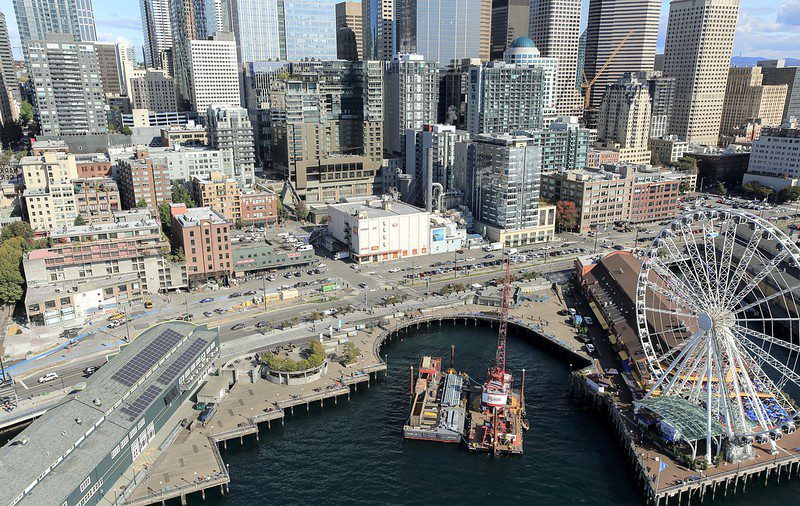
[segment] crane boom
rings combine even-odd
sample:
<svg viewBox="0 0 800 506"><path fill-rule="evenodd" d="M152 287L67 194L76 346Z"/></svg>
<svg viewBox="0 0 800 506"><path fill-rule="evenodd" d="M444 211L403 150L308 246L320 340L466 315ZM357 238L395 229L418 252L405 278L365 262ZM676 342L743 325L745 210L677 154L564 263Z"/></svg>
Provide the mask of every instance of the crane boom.
<svg viewBox="0 0 800 506"><path fill-rule="evenodd" d="M628 41L635 31L636 30L630 30L617 45L609 57L590 81L586 80L585 71L583 75L584 80L581 84L581 87L585 89L584 102L584 110L588 110L590 106L591 90L597 79L601 76L608 66L615 58L623 46Z"/></svg>
<svg viewBox="0 0 800 506"><path fill-rule="evenodd" d="M510 293L510 256L507 256L505 261L506 265L506 269L504 279L500 313L499 318L499 330L495 361L495 368L496 374L503 375L506 370L506 352L507 330L507 324Z"/></svg>

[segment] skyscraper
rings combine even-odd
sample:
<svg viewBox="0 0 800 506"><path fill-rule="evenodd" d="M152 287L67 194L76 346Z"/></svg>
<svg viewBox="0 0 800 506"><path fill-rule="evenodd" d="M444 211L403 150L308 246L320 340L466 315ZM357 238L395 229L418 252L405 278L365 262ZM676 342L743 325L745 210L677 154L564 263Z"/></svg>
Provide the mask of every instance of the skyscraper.
<svg viewBox="0 0 800 506"><path fill-rule="evenodd" d="M200 114L205 114L211 104L239 106L241 101L239 85L239 78L236 45L233 34L229 32L218 32L209 40L189 40L188 56L189 62L189 95L192 109Z"/></svg>
<svg viewBox="0 0 800 506"><path fill-rule="evenodd" d="M557 70L559 62L556 58L550 58L541 56L540 52L530 38L525 36L515 38L503 54L503 61L512 64L523 64L532 66L544 70L544 89L542 93L542 112L544 124L548 124L556 118L556 102Z"/></svg>
<svg viewBox="0 0 800 506"><path fill-rule="evenodd" d="M587 80L592 81L603 66L608 65L592 86L590 105L594 108L598 107L607 86L617 81L624 72L635 72L653 69L658 31L661 0L590 0L589 6L584 68ZM618 45L630 32L630 36L621 47L614 58L610 59L611 55Z"/></svg>
<svg viewBox="0 0 800 506"><path fill-rule="evenodd" d="M492 60L502 59L504 50L518 37L528 35L530 7L531 0L493 0L492 5L491 28L491 43L490 56Z"/></svg>
<svg viewBox="0 0 800 506"><path fill-rule="evenodd" d="M26 45L25 59L27 63L30 80L32 84L42 133L46 135L62 135L107 134L107 121L98 60L93 43L76 43L71 34L50 34L45 41L29 41Z"/></svg>
<svg viewBox="0 0 800 506"><path fill-rule="evenodd" d="M177 88L179 95L180 106L187 106L191 96L191 91L189 49L190 41L206 39L206 24L204 10L204 0L170 0L170 19L172 30L172 55ZM205 112L205 107L198 112Z"/></svg>
<svg viewBox="0 0 800 506"><path fill-rule="evenodd" d="M396 51L395 9L395 0L362 0L363 50L364 59L385 60L391 60Z"/></svg>
<svg viewBox="0 0 800 506"><path fill-rule="evenodd" d="M669 121L674 101L675 85L675 78L664 76L661 71L640 71L636 76L641 80L647 82L651 103L651 111L650 138L660 138L666 136L669 130Z"/></svg>
<svg viewBox="0 0 800 506"><path fill-rule="evenodd" d="M336 4L336 18L337 58L348 60L364 60L364 55L363 48L362 7L360 2L341 2Z"/></svg>
<svg viewBox="0 0 800 506"><path fill-rule="evenodd" d="M490 59L491 31L491 0L398 0L396 7L398 52L403 53L415 53L423 55L426 60L439 62L441 67L445 67L455 60L478 57L485 61Z"/></svg>
<svg viewBox="0 0 800 506"><path fill-rule="evenodd" d="M119 66L118 51L118 44L107 42L97 42L93 44L96 56L97 54L101 83L104 94L120 95L125 88L124 87L122 72Z"/></svg>
<svg viewBox="0 0 800 506"><path fill-rule="evenodd" d="M232 153L234 164L234 176L240 185L247 186L254 184L255 180L254 172L255 154L253 131L246 109L236 106L210 104L207 111L207 132L210 149L228 150Z"/></svg>
<svg viewBox="0 0 800 506"><path fill-rule="evenodd" d="M452 192L455 188L455 168L454 164L456 143L469 141L469 135L466 131L458 130L452 125L440 125L425 125L419 130L407 130L406 135L404 158L405 173L412 176L412 182L408 196L404 196L404 200L413 204L426 204L428 198L432 193L432 188L428 188L429 183L439 183L442 187L442 192ZM433 158L429 161L433 171L428 175L429 156Z"/></svg>
<svg viewBox="0 0 800 506"><path fill-rule="evenodd" d="M18 115L18 105L21 100L21 95L16 74L8 32L4 14L0 12L0 124L4 125L16 119Z"/></svg>
<svg viewBox="0 0 800 506"><path fill-rule="evenodd" d="M281 59L279 32L278 3L274 0L232 0L232 20L241 62L255 62Z"/></svg>
<svg viewBox="0 0 800 506"><path fill-rule="evenodd" d="M664 74L676 78L675 101L669 131L686 141L717 145L728 72L740 0L671 0L665 47Z"/></svg>
<svg viewBox="0 0 800 506"><path fill-rule="evenodd" d="M795 66L786 68L784 60L763 60L758 62L758 66L761 67L763 76L763 84L768 85L784 84L787 85L787 97L784 106L783 119L786 121L793 116L800 119L800 67Z"/></svg>
<svg viewBox="0 0 800 506"><path fill-rule="evenodd" d="M788 89L786 84L767 85L763 84L762 67L731 67L729 70L723 107L720 129L720 135L731 135L738 128L750 120L760 119L761 126L781 126Z"/></svg>
<svg viewBox="0 0 800 506"><path fill-rule="evenodd" d="M140 0L140 7L142 27L144 38L144 58L146 67L152 67L161 68L162 56L162 52L172 48L172 29L170 19L170 0Z"/></svg>
<svg viewBox="0 0 800 506"><path fill-rule="evenodd" d="M407 130L418 130L427 124L435 124L437 116L439 83L439 66L435 61L429 60L418 54L399 54L384 65L384 113L383 118L384 148L387 153L395 155L402 155L405 134Z"/></svg>
<svg viewBox="0 0 800 506"><path fill-rule="evenodd" d="M577 85L577 66L580 32L581 0L532 0L531 4L529 30L530 36L543 57L557 58L559 63L556 81L556 112L560 115L570 115L581 109L580 95Z"/></svg>
<svg viewBox="0 0 800 506"><path fill-rule="evenodd" d="M614 83L607 87L599 111L597 133L600 147L611 149L620 153L620 163L648 163L651 157L648 147L651 113L651 105L648 84L631 73L625 73Z"/></svg>
<svg viewBox="0 0 800 506"><path fill-rule="evenodd" d="M20 38L23 45L30 40L43 40L50 33L58 33L69 34L79 41L93 41L97 40L92 4L92 0L14 0L14 6Z"/></svg>

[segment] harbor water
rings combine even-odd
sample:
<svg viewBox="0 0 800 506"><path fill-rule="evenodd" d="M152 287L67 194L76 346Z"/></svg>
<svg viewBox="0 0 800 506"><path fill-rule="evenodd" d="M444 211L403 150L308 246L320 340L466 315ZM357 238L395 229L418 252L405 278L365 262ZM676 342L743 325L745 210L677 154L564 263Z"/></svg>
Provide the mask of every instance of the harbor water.
<svg viewBox="0 0 800 506"><path fill-rule="evenodd" d="M569 399L567 389L569 364L539 349L525 337L509 336L507 361L518 382L521 368L527 369L525 391L527 414L532 428L525 434L524 455L498 458L468 453L462 445L403 440L402 426L408 414L410 366L417 366L421 355L442 356L444 369L449 364L450 344L456 345L455 367L481 383L494 357L496 327L434 324L429 328L409 329L403 340L394 340L382 350L388 355L388 376L363 387L346 402L312 407L309 413L299 409L287 416L285 428L262 429L260 443L248 438L242 447L231 443L223 455L231 470L230 494L209 496L207 503L224 505L277 504L364 504L477 504L484 503L557 505L570 504L636 505L642 503L620 451L600 416ZM746 494L714 503L735 506L776 503L800 505L800 481L765 488L752 486Z"/></svg>

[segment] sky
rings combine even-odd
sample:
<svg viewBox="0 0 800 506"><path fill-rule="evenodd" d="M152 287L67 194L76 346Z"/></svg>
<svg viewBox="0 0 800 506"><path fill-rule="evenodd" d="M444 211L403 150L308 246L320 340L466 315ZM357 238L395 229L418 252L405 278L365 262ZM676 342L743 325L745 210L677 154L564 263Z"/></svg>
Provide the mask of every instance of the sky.
<svg viewBox="0 0 800 506"><path fill-rule="evenodd" d="M740 10L734 46L733 55L738 56L773 58L800 57L800 0L741 0ZM142 59L141 47L143 43L139 5L139 0L93 0L98 39L102 41L117 42L126 42L137 47L138 60ZM14 48L16 57L20 57L21 51L12 0L0 0L0 9L5 15L9 28L11 43ZM662 8L658 52L662 52L668 14L668 1L664 0ZM584 0L584 24L589 0Z"/></svg>

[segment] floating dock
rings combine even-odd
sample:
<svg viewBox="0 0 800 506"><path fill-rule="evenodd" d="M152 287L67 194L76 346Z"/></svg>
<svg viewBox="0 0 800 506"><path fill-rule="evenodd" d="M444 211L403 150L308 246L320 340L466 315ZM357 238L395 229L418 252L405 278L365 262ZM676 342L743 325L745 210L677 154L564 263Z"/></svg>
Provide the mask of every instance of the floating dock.
<svg viewBox="0 0 800 506"><path fill-rule="evenodd" d="M413 381L413 367L412 372L411 407L409 417L404 427L404 438L452 443L461 443L466 419L466 402L464 387L464 377L451 369L446 373L441 373L441 358L437 357L424 356L421 360L416 381Z"/></svg>
<svg viewBox="0 0 800 506"><path fill-rule="evenodd" d="M524 389L516 390L509 387L506 402L501 406L491 406L483 402L485 386L475 388L473 393L469 413L469 428L467 442L467 446L470 451L496 454L523 454L523 433L527 428L524 405Z"/></svg>

